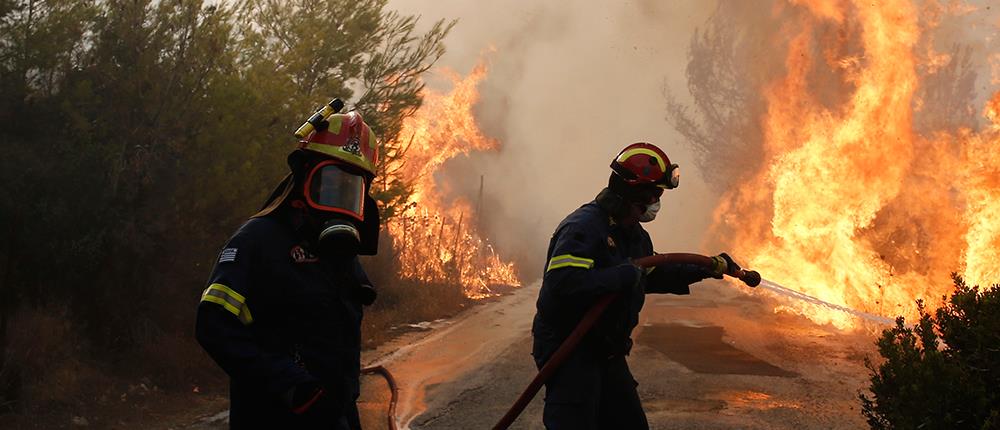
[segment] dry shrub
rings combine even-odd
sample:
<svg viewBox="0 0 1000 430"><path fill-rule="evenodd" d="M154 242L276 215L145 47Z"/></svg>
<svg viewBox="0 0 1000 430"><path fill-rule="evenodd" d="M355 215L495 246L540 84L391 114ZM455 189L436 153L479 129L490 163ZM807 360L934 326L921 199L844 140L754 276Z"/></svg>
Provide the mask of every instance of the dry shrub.
<svg viewBox="0 0 1000 430"><path fill-rule="evenodd" d="M391 328L401 324L432 320L452 316L474 302L463 295L461 284L453 283L424 283L417 281L399 278L399 263L391 246L393 240L383 233L380 243L380 250L377 256L363 258L361 262L378 292L378 297L375 303L366 309L363 324L363 347L368 348L376 346L386 340L394 334Z"/></svg>
<svg viewBox="0 0 1000 430"><path fill-rule="evenodd" d="M169 333L161 335L142 345L136 360L129 360L140 364L134 370L139 375L133 375L153 381L161 388L170 391L190 391L192 387L205 385L220 384L224 381L223 375L215 364L195 341L192 333Z"/></svg>
<svg viewBox="0 0 1000 430"><path fill-rule="evenodd" d="M107 383L107 378L94 366L82 358L83 351L80 345L78 331L65 308L47 309L33 309L20 309L12 315L5 335L9 342L0 369L0 382L4 389L3 401L9 410L19 405L50 408L74 405L87 399L96 387Z"/></svg>
<svg viewBox="0 0 1000 430"><path fill-rule="evenodd" d="M401 324L433 320L453 316L474 302L461 294L461 288L453 284L437 283L428 284L410 280L396 278L390 282L380 285L378 300L371 306L366 309L363 325L363 346L367 348L375 346L383 342L393 335L392 328Z"/></svg>

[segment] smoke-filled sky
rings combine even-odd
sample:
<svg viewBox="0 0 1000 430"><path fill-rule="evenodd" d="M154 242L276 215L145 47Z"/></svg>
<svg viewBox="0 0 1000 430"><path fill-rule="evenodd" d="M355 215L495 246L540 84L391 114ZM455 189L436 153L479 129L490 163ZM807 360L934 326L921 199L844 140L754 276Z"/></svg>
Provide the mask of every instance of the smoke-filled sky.
<svg viewBox="0 0 1000 430"><path fill-rule="evenodd" d="M480 88L482 97L475 113L485 133L502 141L501 152L451 160L440 179L453 183L460 193L475 197L481 175L485 175L486 215L489 233L505 257L517 260L528 280L540 273L548 240L558 222L573 209L592 199L607 182L609 162L623 146L638 140L659 144L682 170L681 187L665 194L664 206L657 220L647 225L658 251L698 250L717 198L707 189L694 166L692 154L665 120L664 87L668 86L676 93L687 98L685 73L687 45L696 27L704 23L716 6L714 1L694 0L666 2L645 0L594 3L521 0L474 2L455 0L396 0L389 6L405 13L421 15L424 25L440 18L457 18L459 22L446 40L448 52L437 64L467 75L484 54L490 70ZM440 83L430 77L429 87L441 89Z"/></svg>

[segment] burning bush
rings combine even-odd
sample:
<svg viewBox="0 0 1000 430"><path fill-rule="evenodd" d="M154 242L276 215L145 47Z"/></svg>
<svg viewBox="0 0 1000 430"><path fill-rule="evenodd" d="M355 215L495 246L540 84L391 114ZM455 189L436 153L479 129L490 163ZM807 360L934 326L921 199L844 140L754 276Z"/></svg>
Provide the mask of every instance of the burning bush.
<svg viewBox="0 0 1000 430"><path fill-rule="evenodd" d="M926 311L922 302L918 302L920 317L915 327L906 326L902 317L898 318L895 327L885 330L877 343L880 355L886 360L877 366L867 360L867 365L872 372L870 389L872 397L861 393L862 411L873 429L908 428L971 428L990 429L1000 427L1000 393L996 389L1000 384L1000 284L982 291L977 287L969 287L961 277L954 275L955 290L944 305L931 314Z"/></svg>

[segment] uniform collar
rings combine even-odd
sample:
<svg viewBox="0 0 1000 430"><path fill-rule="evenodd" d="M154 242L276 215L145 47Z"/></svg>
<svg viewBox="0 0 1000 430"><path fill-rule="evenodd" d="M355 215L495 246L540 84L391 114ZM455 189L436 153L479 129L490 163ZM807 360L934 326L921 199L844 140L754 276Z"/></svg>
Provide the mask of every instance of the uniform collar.
<svg viewBox="0 0 1000 430"><path fill-rule="evenodd" d="M595 202L608 216L611 221L611 225L615 225L614 218L621 215L626 208L626 204L623 198L608 188L604 188L595 198Z"/></svg>
<svg viewBox="0 0 1000 430"><path fill-rule="evenodd" d="M631 236L637 233L641 226L637 224L633 226L622 225L616 221L616 216L627 208L626 204L620 196L607 188L604 188L595 199L595 203L601 210L606 217L610 229L614 231L619 231L626 235Z"/></svg>

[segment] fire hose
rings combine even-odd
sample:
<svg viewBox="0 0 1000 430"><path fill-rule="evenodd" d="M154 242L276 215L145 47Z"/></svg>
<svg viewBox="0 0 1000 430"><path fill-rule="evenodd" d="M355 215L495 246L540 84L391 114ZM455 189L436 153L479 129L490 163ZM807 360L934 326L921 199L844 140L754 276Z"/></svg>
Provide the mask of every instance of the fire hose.
<svg viewBox="0 0 1000 430"><path fill-rule="evenodd" d="M384 377L390 390L390 399L387 414L387 425L389 430L397 430L395 415L396 406L398 399L398 387L394 378L386 368L380 365L373 366L361 369L360 374L379 374Z"/></svg>
<svg viewBox="0 0 1000 430"><path fill-rule="evenodd" d="M570 356L579 343L606 309L620 294L616 292L601 296L588 310L574 329L542 367L534 378L507 412L493 428L493 430L505 430L511 425L539 391L541 387ZM670 253L666 254L658 254L633 260L633 264L645 268L651 268L666 264L690 264L710 268L714 267L714 260L710 257L698 254L682 253ZM726 275L737 278L751 287L755 287L762 281L759 272L738 268L729 268Z"/></svg>

